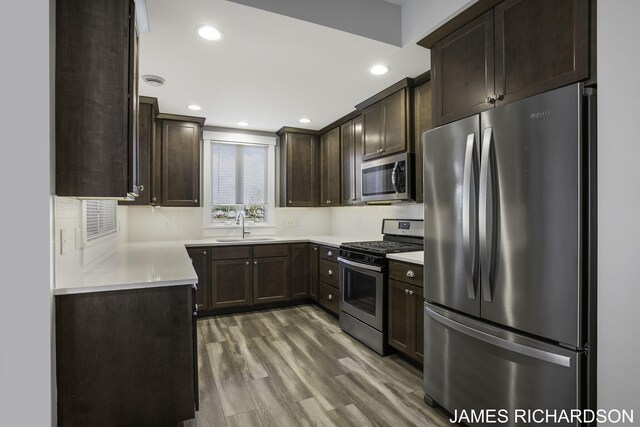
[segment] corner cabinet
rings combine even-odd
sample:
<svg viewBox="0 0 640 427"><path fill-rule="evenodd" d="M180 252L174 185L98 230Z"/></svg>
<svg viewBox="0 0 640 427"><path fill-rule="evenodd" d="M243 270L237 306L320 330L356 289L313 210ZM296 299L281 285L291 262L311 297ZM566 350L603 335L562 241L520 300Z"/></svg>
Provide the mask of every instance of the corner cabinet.
<svg viewBox="0 0 640 427"><path fill-rule="evenodd" d="M405 151L410 148L410 118L409 93L408 88L403 88L362 110L363 123L364 145L363 160L365 161Z"/></svg>
<svg viewBox="0 0 640 427"><path fill-rule="evenodd" d="M364 152L363 118L359 116L341 125L340 129L342 178L342 186L341 196L343 205L348 205L363 204L362 199L361 178L362 180L361 168Z"/></svg>
<svg viewBox="0 0 640 427"><path fill-rule="evenodd" d="M341 199L341 168L340 127L336 127L322 135L320 144L321 150L320 162L321 166L320 206L333 206L340 205Z"/></svg>
<svg viewBox="0 0 640 427"><path fill-rule="evenodd" d="M310 286L310 256L307 243L295 243L290 245L290 287L291 291L290 300L304 299L309 298L310 294L309 290Z"/></svg>
<svg viewBox="0 0 640 427"><path fill-rule="evenodd" d="M587 0L504 0L432 45L424 40L418 43L430 49L434 87L433 115L435 124L440 125L478 113L482 111L569 84L595 77L590 75L595 68L594 37L595 29L591 27L590 15L595 13L594 2Z"/></svg>
<svg viewBox="0 0 640 427"><path fill-rule="evenodd" d="M133 0L58 0L56 4L55 127L56 195L89 198L100 198L129 199L138 195L138 169L139 165L137 132L138 106L138 37L135 22L135 4Z"/></svg>
<svg viewBox="0 0 640 427"><path fill-rule="evenodd" d="M318 196L319 148L317 132L294 128L282 128L277 133L280 139L279 143L280 163L280 207L313 207L318 205Z"/></svg>

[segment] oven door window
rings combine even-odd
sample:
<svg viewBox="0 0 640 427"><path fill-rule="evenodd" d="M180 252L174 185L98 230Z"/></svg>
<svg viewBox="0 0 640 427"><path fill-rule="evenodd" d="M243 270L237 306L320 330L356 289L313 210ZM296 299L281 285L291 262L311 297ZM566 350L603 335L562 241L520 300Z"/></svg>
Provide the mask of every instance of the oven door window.
<svg viewBox="0 0 640 427"><path fill-rule="evenodd" d="M344 274L344 302L372 316L376 316L376 290L377 280L375 276L366 274L347 268Z"/></svg>

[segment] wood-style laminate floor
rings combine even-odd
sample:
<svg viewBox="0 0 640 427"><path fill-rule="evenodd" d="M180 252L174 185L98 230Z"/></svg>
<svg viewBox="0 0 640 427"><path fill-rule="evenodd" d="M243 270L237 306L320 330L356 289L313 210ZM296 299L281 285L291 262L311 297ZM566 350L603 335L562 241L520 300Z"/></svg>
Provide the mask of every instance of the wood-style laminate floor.
<svg viewBox="0 0 640 427"><path fill-rule="evenodd" d="M340 330L337 320L315 306L305 305L297 307L200 319L198 323L198 346L200 393L200 409L195 420L184 424L194 426L279 426L449 426L448 419L444 413L428 406L423 401L421 372L395 355L382 357Z"/></svg>

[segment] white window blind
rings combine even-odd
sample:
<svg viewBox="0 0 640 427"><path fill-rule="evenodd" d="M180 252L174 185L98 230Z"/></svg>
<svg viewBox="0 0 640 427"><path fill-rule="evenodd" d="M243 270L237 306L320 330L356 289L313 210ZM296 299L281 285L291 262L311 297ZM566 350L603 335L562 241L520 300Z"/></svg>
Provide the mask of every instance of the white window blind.
<svg viewBox="0 0 640 427"><path fill-rule="evenodd" d="M117 202L112 200L85 200L85 207L86 229L86 240L88 241L113 233L117 232Z"/></svg>
<svg viewBox="0 0 640 427"><path fill-rule="evenodd" d="M267 203L268 197L268 147L264 145L252 145L220 143L212 142L211 149L211 200L213 205L263 205Z"/></svg>

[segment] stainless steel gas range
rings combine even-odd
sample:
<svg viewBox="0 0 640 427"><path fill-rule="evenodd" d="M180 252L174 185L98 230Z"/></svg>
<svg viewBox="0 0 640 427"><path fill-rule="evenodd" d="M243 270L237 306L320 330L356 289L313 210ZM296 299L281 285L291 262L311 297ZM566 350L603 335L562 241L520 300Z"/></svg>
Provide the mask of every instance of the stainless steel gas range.
<svg viewBox="0 0 640 427"><path fill-rule="evenodd" d="M423 251L423 220L413 220L384 219L382 225L383 241L350 242L340 245L339 269L340 303L340 328L382 355L387 354L387 275L388 265L386 254L404 252Z"/></svg>

